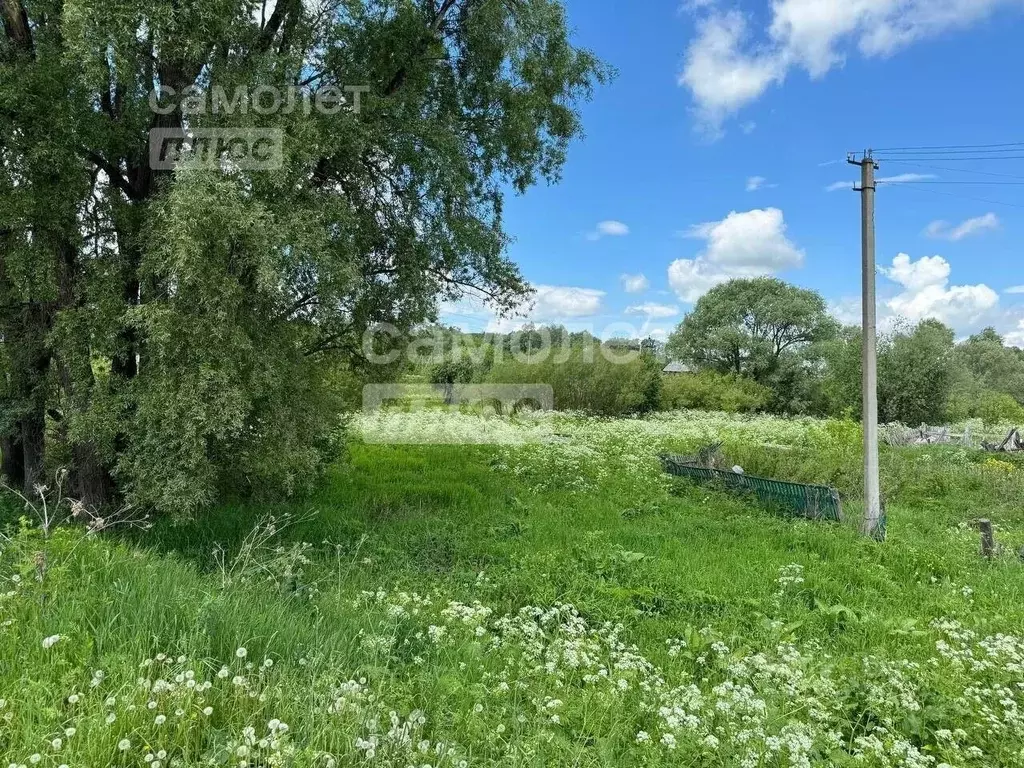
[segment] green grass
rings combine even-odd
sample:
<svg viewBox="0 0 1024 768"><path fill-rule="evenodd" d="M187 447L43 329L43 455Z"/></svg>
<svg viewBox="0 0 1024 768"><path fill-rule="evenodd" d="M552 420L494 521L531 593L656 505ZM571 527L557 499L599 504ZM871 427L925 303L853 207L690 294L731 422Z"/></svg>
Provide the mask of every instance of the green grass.
<svg viewBox="0 0 1024 768"><path fill-rule="evenodd" d="M881 545L859 537L853 524L830 525L786 518L717 492L670 483L652 461L659 449L692 450L708 430L726 434L726 451L751 472L837 484L852 495L856 485L857 435L841 424L689 419L648 422L563 419L554 428L565 440L540 447L371 445L356 440L313 498L282 505L229 504L192 521L162 521L152 531L96 540L65 529L46 539L37 528L14 533L0 559L0 699L0 753L4 764L94 766L143 765L144 754L165 765L551 765L1024 765L1023 689L1024 568L1011 550L1024 536L1018 472L961 449L903 449L883 453L884 485L889 493L889 540ZM992 563L979 558L972 519L994 518L1005 551ZM937 651L937 640L987 661L978 668ZM518 614L525 607L572 606L545 620ZM252 537L271 514L281 529L262 541ZM138 678L168 680L172 688L158 693L139 687ZM1012 637L989 654L978 642L1001 633ZM186 672L212 685L204 692L188 686ZM932 627L940 619L958 622L967 630ZM267 730L273 718L289 724L286 732ZM46 650L42 639L62 636Z"/></svg>

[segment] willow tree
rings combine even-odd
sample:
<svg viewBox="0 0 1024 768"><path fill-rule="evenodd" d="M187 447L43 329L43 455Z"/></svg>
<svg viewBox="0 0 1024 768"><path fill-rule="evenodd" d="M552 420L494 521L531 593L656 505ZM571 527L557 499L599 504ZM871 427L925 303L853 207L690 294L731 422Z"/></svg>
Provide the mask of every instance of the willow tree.
<svg viewBox="0 0 1024 768"><path fill-rule="evenodd" d="M564 9L557 0L32 0L0 0L0 371L0 447L7 479L30 487L58 465L70 468L73 492L93 505L121 498L162 510L195 511L231 487L244 492L289 492L309 485L330 456L338 435L336 374L360 366L363 332L382 321L404 329L434 316L439 301L474 292L500 308L515 305L529 289L506 253L502 197L558 177L570 142L582 132L577 106L608 73L591 54L570 44ZM255 167L218 153L168 167L150 157L153 130L196 134L215 129L280 136L275 163ZM348 96L343 108L304 108L306 104L336 104L338 93Z"/></svg>

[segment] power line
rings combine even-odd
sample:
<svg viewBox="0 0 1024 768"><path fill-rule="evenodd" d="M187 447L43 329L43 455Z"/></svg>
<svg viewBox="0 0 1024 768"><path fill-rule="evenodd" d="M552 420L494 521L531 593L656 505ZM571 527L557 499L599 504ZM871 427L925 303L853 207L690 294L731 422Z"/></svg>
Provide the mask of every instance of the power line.
<svg viewBox="0 0 1024 768"><path fill-rule="evenodd" d="M1008 142L1008 143L964 145L925 146L911 147L879 148L872 151L877 152L916 152L935 151L958 150L978 150L993 149L1007 147L1024 147L1024 142Z"/></svg>
<svg viewBox="0 0 1024 768"><path fill-rule="evenodd" d="M1011 203L1003 201L963 195L924 188L919 188L915 191L921 191L944 196L976 201L999 205L1024 209L1024 204ZM888 185L893 188L908 187L916 187L922 182L901 182L903 183Z"/></svg>
<svg viewBox="0 0 1024 768"><path fill-rule="evenodd" d="M963 168L954 168L930 165L918 163L911 160L889 160L886 162L904 162L919 168L944 171L958 173L966 173L978 175L1024 180L1024 176L1019 175L994 172Z"/></svg>
<svg viewBox="0 0 1024 768"><path fill-rule="evenodd" d="M946 185L997 185L1024 186L1024 181L987 181L983 180L975 181L963 181L959 180L947 181L932 181L924 180L912 182L890 181L880 180L877 183L888 184L912 183L921 184Z"/></svg>
<svg viewBox="0 0 1024 768"><path fill-rule="evenodd" d="M1005 155L991 156L972 156L968 157L958 156L935 156L893 157L874 157L877 162L900 162L933 161L958 162L962 161L1007 160L1019 160L1024 159L1024 155L1017 155L1009 156Z"/></svg>

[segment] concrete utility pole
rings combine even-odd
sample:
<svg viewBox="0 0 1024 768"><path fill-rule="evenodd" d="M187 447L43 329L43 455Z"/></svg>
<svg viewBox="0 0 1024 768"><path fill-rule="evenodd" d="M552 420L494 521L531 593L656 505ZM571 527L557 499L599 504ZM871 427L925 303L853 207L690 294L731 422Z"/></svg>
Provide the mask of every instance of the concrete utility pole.
<svg viewBox="0 0 1024 768"><path fill-rule="evenodd" d="M885 534L880 498L878 446L877 355L875 237L875 171L877 167L870 150L866 150L859 161L853 154L848 157L848 162L861 167L861 185L854 190L860 192L862 200L862 377L862 400L864 443L864 509L861 530L863 534L881 540Z"/></svg>

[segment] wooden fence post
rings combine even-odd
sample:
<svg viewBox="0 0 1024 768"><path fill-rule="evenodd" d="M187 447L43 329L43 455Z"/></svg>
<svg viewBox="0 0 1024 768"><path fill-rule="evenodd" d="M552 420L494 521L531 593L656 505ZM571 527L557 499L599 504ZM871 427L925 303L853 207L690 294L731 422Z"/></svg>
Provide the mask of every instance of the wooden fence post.
<svg viewBox="0 0 1024 768"><path fill-rule="evenodd" d="M981 534L981 554L986 558L990 559L994 556L995 546L993 530L991 521L987 519L978 520Z"/></svg>

